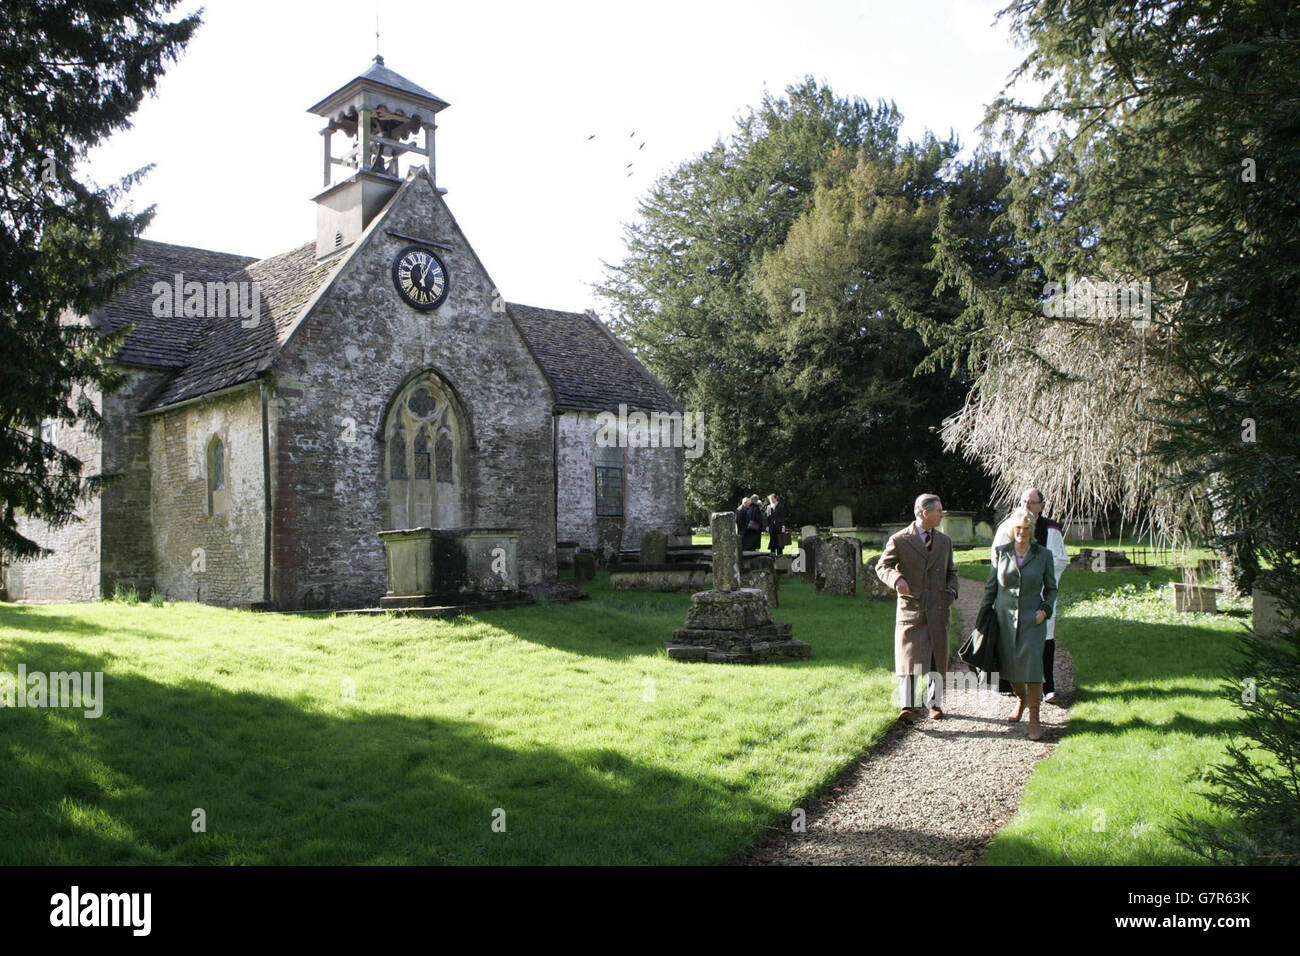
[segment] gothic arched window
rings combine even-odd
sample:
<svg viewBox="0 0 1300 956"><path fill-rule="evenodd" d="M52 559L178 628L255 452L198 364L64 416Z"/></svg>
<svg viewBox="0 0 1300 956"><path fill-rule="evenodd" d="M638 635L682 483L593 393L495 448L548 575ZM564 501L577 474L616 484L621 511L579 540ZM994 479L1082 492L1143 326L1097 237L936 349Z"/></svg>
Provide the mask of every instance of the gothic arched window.
<svg viewBox="0 0 1300 956"><path fill-rule="evenodd" d="M462 426L448 391L432 373L414 379L404 387L391 405L384 431L386 440L385 481L387 491L385 526L390 529L426 527L451 528L465 526L466 512Z"/></svg>

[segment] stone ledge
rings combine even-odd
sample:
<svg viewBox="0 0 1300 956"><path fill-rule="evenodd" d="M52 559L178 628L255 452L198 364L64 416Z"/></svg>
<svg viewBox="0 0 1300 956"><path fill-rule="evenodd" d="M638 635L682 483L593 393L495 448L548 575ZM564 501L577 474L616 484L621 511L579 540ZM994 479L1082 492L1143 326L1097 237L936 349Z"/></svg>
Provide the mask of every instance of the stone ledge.
<svg viewBox="0 0 1300 956"><path fill-rule="evenodd" d="M491 610L503 610L532 605L536 602L531 596L526 595L522 598L483 604L470 604L439 606L388 607L341 610L336 612L338 616L363 615L378 615L393 614L399 616L445 618Z"/></svg>
<svg viewBox="0 0 1300 956"><path fill-rule="evenodd" d="M811 659L811 645L796 638L787 641L756 642L745 648L721 648L668 642L664 644L670 660L699 661L714 663L757 663L769 660L792 659Z"/></svg>
<svg viewBox="0 0 1300 956"><path fill-rule="evenodd" d="M747 647L756 643L789 640L792 636L792 624L785 622L774 622L769 624L743 630L734 630L699 627L686 627L674 630L673 635L675 643L714 646L739 647Z"/></svg>

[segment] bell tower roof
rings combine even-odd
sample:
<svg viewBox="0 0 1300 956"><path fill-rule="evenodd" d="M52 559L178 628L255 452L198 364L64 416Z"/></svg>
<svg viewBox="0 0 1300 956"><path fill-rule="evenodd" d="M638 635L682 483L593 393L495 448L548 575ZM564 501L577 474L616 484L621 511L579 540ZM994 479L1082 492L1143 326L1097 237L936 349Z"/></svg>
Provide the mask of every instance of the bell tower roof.
<svg viewBox="0 0 1300 956"><path fill-rule="evenodd" d="M424 120L448 107L449 103L385 66L382 56L377 55L368 69L308 109L312 113L330 119L339 120L349 116L354 117L360 109L372 110L381 108L391 114Z"/></svg>
<svg viewBox="0 0 1300 956"><path fill-rule="evenodd" d="M423 157L431 180L436 184L435 147L436 115L450 104L386 67L381 56L376 55L370 68L310 108L309 112L323 117L322 188L315 198L318 210L317 255L321 259L349 246L401 185L402 172L399 160L409 155ZM349 148L340 156L333 155L332 140L336 133L347 137ZM343 180L336 182L333 174L337 166L345 169Z"/></svg>

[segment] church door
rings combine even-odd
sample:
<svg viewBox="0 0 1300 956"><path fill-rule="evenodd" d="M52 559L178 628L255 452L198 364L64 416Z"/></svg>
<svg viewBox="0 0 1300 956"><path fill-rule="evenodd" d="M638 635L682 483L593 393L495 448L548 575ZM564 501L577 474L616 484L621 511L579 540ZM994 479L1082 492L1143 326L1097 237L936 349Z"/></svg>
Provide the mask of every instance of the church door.
<svg viewBox="0 0 1300 956"><path fill-rule="evenodd" d="M384 511L385 529L430 528L458 528L466 525L463 427L449 392L432 372L416 378L403 387L390 407L385 428L385 483L387 499Z"/></svg>

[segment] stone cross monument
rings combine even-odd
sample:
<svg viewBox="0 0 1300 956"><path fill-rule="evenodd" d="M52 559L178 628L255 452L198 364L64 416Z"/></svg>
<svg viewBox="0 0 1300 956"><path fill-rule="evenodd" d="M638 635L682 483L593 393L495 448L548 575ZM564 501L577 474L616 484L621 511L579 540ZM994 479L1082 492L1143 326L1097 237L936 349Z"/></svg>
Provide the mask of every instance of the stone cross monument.
<svg viewBox="0 0 1300 956"><path fill-rule="evenodd" d="M810 644L792 638L792 624L771 621L768 599L763 590L741 586L735 515L729 511L711 515L711 529L713 533L713 590L693 593L685 627L674 631L672 640L664 642L670 659L750 663L783 658L809 658Z"/></svg>

